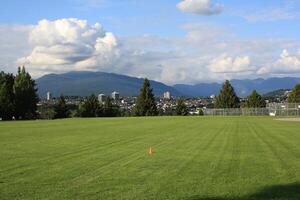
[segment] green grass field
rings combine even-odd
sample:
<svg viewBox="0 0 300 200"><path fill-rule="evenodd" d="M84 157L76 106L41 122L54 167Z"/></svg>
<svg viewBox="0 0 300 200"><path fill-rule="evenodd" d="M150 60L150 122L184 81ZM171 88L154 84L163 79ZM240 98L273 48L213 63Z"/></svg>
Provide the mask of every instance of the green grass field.
<svg viewBox="0 0 300 200"><path fill-rule="evenodd" d="M262 199L300 199L300 122L294 122L276 121L271 118L247 117L214 117L157 117L153 118L124 118L102 119L75 119L52 121L0 122L0 199L51 199L55 200L64 199L126 199L130 200L155 199L175 199L190 200L213 199L219 200ZM146 153L151 145L154 150L154 155L150 156Z"/></svg>

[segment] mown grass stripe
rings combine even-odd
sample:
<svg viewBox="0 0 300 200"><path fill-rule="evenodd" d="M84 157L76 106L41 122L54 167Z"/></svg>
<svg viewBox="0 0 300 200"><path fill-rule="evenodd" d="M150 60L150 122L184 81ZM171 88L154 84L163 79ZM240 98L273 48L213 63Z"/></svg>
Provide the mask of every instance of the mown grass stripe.
<svg viewBox="0 0 300 200"><path fill-rule="evenodd" d="M49 121L7 122L0 123L0 160L5 162L0 162L0 199L141 199L195 199L199 200L208 198L225 200L256 199L300 199L300 194L294 188L300 181L300 142L299 125L295 123L279 122L267 117L155 117L151 118L75 119ZM155 152L153 156L147 156L147 150L151 145Z"/></svg>

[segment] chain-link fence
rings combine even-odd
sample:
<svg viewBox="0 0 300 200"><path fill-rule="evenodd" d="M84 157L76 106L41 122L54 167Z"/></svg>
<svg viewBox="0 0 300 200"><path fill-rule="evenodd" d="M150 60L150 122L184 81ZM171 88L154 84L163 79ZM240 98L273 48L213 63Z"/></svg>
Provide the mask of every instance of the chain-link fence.
<svg viewBox="0 0 300 200"><path fill-rule="evenodd" d="M274 103L270 104L268 104L266 108L240 108L220 109L203 109L204 115L221 116L300 116L300 104Z"/></svg>

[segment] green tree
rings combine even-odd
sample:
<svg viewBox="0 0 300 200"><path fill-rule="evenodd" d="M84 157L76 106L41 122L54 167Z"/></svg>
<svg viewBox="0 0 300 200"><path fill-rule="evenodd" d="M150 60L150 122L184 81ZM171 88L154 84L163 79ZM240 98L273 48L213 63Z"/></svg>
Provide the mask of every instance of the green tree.
<svg viewBox="0 0 300 200"><path fill-rule="evenodd" d="M154 116L158 115L158 112L156 104L154 95L148 79L145 79L142 87L140 91L140 94L137 100L135 108L135 115L138 116Z"/></svg>
<svg viewBox="0 0 300 200"><path fill-rule="evenodd" d="M246 106L244 107L251 108L261 108L266 107L266 103L265 101L260 94L259 95L255 89L247 98L247 99L244 105Z"/></svg>
<svg viewBox="0 0 300 200"><path fill-rule="evenodd" d="M55 119L59 119L68 118L70 113L69 114L69 110L64 97L65 96L61 95L58 101L57 105L55 105L54 111L55 113L54 117Z"/></svg>
<svg viewBox="0 0 300 200"><path fill-rule="evenodd" d="M300 103L300 84L299 85L298 83L292 91L290 95L289 94L288 102L291 103Z"/></svg>
<svg viewBox="0 0 300 200"><path fill-rule="evenodd" d="M202 116L204 116L204 112L203 109L200 109L199 111L199 115Z"/></svg>
<svg viewBox="0 0 300 200"><path fill-rule="evenodd" d="M222 88L219 95L216 98L215 107L218 108L238 108L239 106L240 101L235 92L234 89L228 80L226 80L222 87Z"/></svg>
<svg viewBox="0 0 300 200"><path fill-rule="evenodd" d="M35 86L35 81L33 80L28 72L26 72L25 67L20 68L19 66L18 71L18 72L15 79L13 89L15 96L15 98L16 118L21 119L32 119L36 117L37 106L38 100L37 90Z"/></svg>
<svg viewBox="0 0 300 200"><path fill-rule="evenodd" d="M103 116L108 117L112 117L113 115L113 107L111 98L107 97L107 98L103 105Z"/></svg>
<svg viewBox="0 0 300 200"><path fill-rule="evenodd" d="M102 113L103 111L103 116L106 117L115 117L120 115L120 111L118 106L113 104L112 101L112 99L108 97L105 102L103 106Z"/></svg>
<svg viewBox="0 0 300 200"><path fill-rule="evenodd" d="M102 114L100 113L102 108L99 102L97 97L94 94L90 96L84 101L80 104L78 109L77 114L80 117L97 117Z"/></svg>
<svg viewBox="0 0 300 200"><path fill-rule="evenodd" d="M15 103L13 90L14 80L15 79L13 75L11 74L6 74L3 72L1 72L0 75L0 118L2 118L4 120L11 120L14 115L15 107Z"/></svg>
<svg viewBox="0 0 300 200"><path fill-rule="evenodd" d="M188 110L186 104L185 106L185 102L183 98L179 98L177 101L176 108L176 115L185 116L189 115L188 114Z"/></svg>
<svg viewBox="0 0 300 200"><path fill-rule="evenodd" d="M38 114L39 114L38 118L41 119L46 119L48 120L55 119L55 114L56 114L54 110L55 110L55 106L54 106L50 104L44 104L38 107Z"/></svg>

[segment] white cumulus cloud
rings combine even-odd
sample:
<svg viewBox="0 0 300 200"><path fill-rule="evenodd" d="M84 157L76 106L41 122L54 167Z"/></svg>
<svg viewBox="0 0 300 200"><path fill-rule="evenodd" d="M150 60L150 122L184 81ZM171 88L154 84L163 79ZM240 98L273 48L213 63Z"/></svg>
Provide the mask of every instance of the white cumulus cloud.
<svg viewBox="0 0 300 200"><path fill-rule="evenodd" d="M206 82L237 78L249 78L279 76L290 76L300 74L300 52L295 53L290 50L299 49L299 41L285 38L269 38L241 39L230 30L216 24L206 23L199 23L187 24L181 27L186 32L185 36L171 37L161 37L157 35L146 34L139 36L125 37L119 36L117 40L113 33L106 32L100 24L88 24L86 20L70 19L63 19L55 21L43 20L37 24L28 26L20 25L0 25L0 70L15 72L18 65L25 64L29 71L35 78L48 73L62 73L75 70L86 70L110 72L140 77L146 77L169 84ZM282 52L280 58L277 50L288 49Z"/></svg>
<svg viewBox="0 0 300 200"><path fill-rule="evenodd" d="M257 73L260 74L265 74L269 73L276 74L290 74L294 72L295 73L300 73L300 48L296 54L292 54L286 49L284 49L281 54L279 59L278 59L273 63L267 66L265 66L259 69Z"/></svg>
<svg viewBox="0 0 300 200"><path fill-rule="evenodd" d="M209 65L209 69L213 72L218 73L230 73L245 72L250 71L254 68L252 67L251 66L251 61L249 56L235 57L236 58L228 56L225 54L222 55L212 60Z"/></svg>
<svg viewBox="0 0 300 200"><path fill-rule="evenodd" d="M280 56L280 58L275 64L276 67L281 68L281 66L284 70L291 71L295 71L299 72L300 70L300 49L298 53L294 55L290 54L288 50L285 49Z"/></svg>
<svg viewBox="0 0 300 200"><path fill-rule="evenodd" d="M77 70L97 70L109 68L111 65L119 55L118 44L116 37L112 33L106 32L100 24L89 25L86 21L73 18L63 19L54 21L42 20L32 29L29 36L29 40L33 48L31 54L18 60L18 63L22 64L26 64L33 70L41 73L45 71L49 72Z"/></svg>
<svg viewBox="0 0 300 200"><path fill-rule="evenodd" d="M199 15L203 15L207 16L211 15L220 14L223 10L223 5L219 4L215 4L210 1L212 0L183 0L183 1L177 4L177 8L184 12L197 14Z"/></svg>
<svg viewBox="0 0 300 200"><path fill-rule="evenodd" d="M16 71L16 65L15 61L22 56L30 53L29 43L28 42L28 35L31 29L31 26L19 25L1 25L0 23L0 71L5 70L3 71L14 72Z"/></svg>

